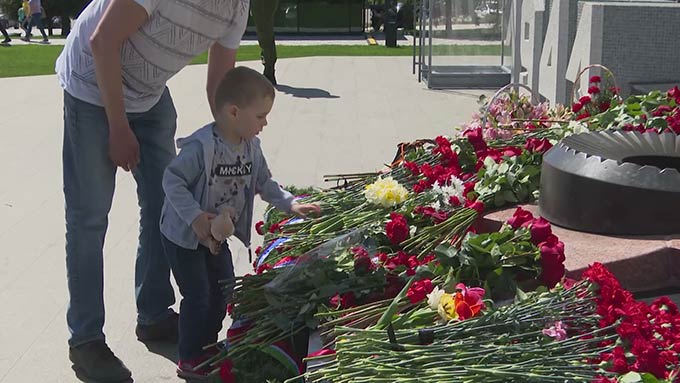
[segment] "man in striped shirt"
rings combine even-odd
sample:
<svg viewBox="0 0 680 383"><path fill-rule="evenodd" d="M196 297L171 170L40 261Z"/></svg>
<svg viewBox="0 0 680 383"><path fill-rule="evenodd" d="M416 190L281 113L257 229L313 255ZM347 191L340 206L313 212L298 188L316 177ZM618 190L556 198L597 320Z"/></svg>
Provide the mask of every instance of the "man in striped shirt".
<svg viewBox="0 0 680 383"><path fill-rule="evenodd" d="M103 247L114 190L115 176L118 168L131 172L136 181L141 217L135 276L137 315L136 335L141 341L162 340L177 341L177 315L170 307L176 302L169 278L169 267L161 249L159 219L164 197L161 182L164 169L175 156L174 138L176 126L176 113L166 82L202 52L209 51L206 90L209 104L214 113L214 95L218 82L235 63L236 52L246 26L249 0L93 0L80 15L56 64L56 69L64 94L63 176L66 214L66 253L67 275L70 298L67 319L70 332L69 355L76 371L82 378L110 382L125 382L131 380L131 373L106 345L103 331L104 317L103 288Z"/></svg>

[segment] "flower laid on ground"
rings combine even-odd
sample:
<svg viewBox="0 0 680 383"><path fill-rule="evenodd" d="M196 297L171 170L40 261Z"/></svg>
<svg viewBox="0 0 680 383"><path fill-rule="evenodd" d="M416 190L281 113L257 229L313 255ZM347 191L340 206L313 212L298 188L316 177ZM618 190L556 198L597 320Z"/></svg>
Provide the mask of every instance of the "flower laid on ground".
<svg viewBox="0 0 680 383"><path fill-rule="evenodd" d="M537 199L542 156L564 136L591 130L622 129L650 132L680 132L680 89L631 97L622 103L613 102L603 111L605 95L617 93L600 78L591 78L591 92L580 100L582 113L590 110L589 117L523 101L521 109L507 109L518 102L492 104L487 125L471 124L458 136L422 140L400 146L400 153L386 173L351 176L344 187L324 191L312 190L306 198L323 204L324 216L301 220L270 211L256 228L266 239L253 266L259 274L237 279L232 314L239 318L256 318L249 333L228 353L238 368L238 361L251 351L267 347L299 330L323 325L326 336L346 351L364 353L366 344L345 336L354 330L373 336L372 325L391 323L399 331L394 350L399 350L399 341L413 338L411 329L427 329L442 321L462 327L437 328L434 343L444 331L454 331L459 342L441 346L459 357L476 353L475 347L508 334L515 340L488 346L535 357L524 366L540 382L565 381L540 360L548 354L561 359L564 347L585 352L588 356L571 355L560 361L575 380L605 382L622 373L651 373L660 378L671 379L678 348L676 339L664 329L678 332L674 306L660 300L648 310L629 301L626 294L606 283L592 283L589 288L607 299L593 315L583 283L564 280L565 245L555 236L549 223L520 208L500 231L484 234L475 223L485 210ZM530 319L531 338L502 326L517 321L508 313L506 324L492 305L486 310L481 296L504 302L542 285L556 289L546 297L575 289L580 292L559 297L573 299L569 304L556 300L550 310L534 301L535 306L514 306L540 312L524 312L522 321ZM486 372L478 366L461 373L442 355L426 354L421 361L439 360L452 373L432 376L432 381L452 375L468 377L473 381L512 381L517 376L528 376L496 365ZM309 261L311 253L356 230L365 230L367 243L351 243L338 254ZM411 363L391 354L386 357L377 352L357 365L383 362L390 366ZM381 381L408 380L410 371L394 369L385 373ZM490 326L500 322L499 333L475 332L477 324ZM385 340L384 326L380 328L375 339ZM565 312L584 316L580 319L558 315ZM554 343L538 351L534 344ZM432 343L426 337L418 340L420 345ZM607 371L598 368L597 362L610 367ZM615 334L606 331L619 323ZM579 370L586 361L595 365ZM508 361L507 368L515 368L514 361ZM456 283L465 287L455 290Z"/></svg>
<svg viewBox="0 0 680 383"><path fill-rule="evenodd" d="M385 331L377 326L364 329L345 327L336 329L335 353L321 358L322 363L306 371L305 378L308 382L339 381L447 381L454 376L456 381L485 382L610 382L669 383L677 381L679 364L677 358L680 347L680 315L676 306L665 297L649 305L632 300L630 293L622 289L612 274L599 264L594 264L583 274L583 279L569 288L559 286L550 291L526 294L523 298L506 306L476 312L461 304L463 297L458 299L460 310L451 310L457 298L437 288L430 293L426 310L433 310L438 300L447 302L446 319L458 318L434 327L420 321L408 322L421 311L407 311L392 318L396 328L388 343ZM459 285L458 294L470 297L472 302L480 302L481 291L475 293Z"/></svg>
<svg viewBox="0 0 680 383"><path fill-rule="evenodd" d="M391 177L384 177L386 178L381 178L371 184L366 186L365 196L368 201L373 204L385 207L394 207L404 202L408 196L408 191L395 180Z"/></svg>
<svg viewBox="0 0 680 383"><path fill-rule="evenodd" d="M460 282L456 287L456 291L452 294L442 294L438 304L437 311L444 321L457 320L465 320L478 315L485 307L483 300L485 294L485 290L481 288L469 288Z"/></svg>
<svg viewBox="0 0 680 383"><path fill-rule="evenodd" d="M565 326L562 321L557 321L548 328L543 330L542 329L542 333L547 336L553 338L558 341L562 341L567 339L567 330Z"/></svg>

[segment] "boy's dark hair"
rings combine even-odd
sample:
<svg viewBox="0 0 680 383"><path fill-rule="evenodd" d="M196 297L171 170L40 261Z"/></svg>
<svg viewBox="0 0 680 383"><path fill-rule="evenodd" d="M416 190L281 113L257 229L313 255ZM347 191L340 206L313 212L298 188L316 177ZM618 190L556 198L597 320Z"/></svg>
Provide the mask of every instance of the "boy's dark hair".
<svg viewBox="0 0 680 383"><path fill-rule="evenodd" d="M228 71L218 85L215 96L215 106L218 111L226 104L231 104L240 107L245 107L252 104L256 100L260 98L271 97L273 101L275 94L275 89L269 80L264 76L258 72L247 67L236 67Z"/></svg>

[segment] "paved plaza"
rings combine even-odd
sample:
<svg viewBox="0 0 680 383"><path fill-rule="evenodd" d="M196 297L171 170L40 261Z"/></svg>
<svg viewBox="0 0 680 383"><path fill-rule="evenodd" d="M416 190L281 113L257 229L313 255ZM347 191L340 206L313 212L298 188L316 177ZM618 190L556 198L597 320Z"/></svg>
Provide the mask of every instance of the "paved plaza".
<svg viewBox="0 0 680 383"><path fill-rule="evenodd" d="M2 133L0 183L0 342L0 383L45 382L77 382L69 361L65 317L68 298L66 280L64 244L64 217L61 168L62 116L62 94L55 75L0 79L5 100L0 107L0 129ZM392 159L398 142L452 133L455 126L467 120L478 108L477 100L482 91L430 91L411 74L411 57L343 58L305 58L280 60L277 66L277 77L281 85L267 126L261 135L264 150L276 179L285 184L325 186L322 175L340 172L360 172L376 170ZM181 382L175 375L175 350L163 347L150 349L136 340L133 272L138 230L138 211L134 181L130 174L120 171L105 246L105 270L106 334L108 343L132 371L136 383ZM169 83L178 113L178 137L185 136L209 121L209 112L204 93L206 65L187 67ZM238 274L250 272L246 251L239 242L231 242ZM257 199L256 217L261 216L265 205ZM245 62L240 64L260 69L259 62Z"/></svg>

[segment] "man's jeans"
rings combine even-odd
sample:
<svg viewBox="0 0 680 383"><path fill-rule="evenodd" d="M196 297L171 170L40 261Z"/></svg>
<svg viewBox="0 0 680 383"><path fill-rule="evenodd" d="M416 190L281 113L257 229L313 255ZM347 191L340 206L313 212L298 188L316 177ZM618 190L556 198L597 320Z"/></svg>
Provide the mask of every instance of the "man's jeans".
<svg viewBox="0 0 680 383"><path fill-rule="evenodd" d="M216 342L226 314L226 306L231 295L231 290L223 290L219 282L223 280L233 283L234 275L232 256L228 246L224 243L218 255L213 255L206 247L199 245L197 250L186 249L176 245L163 236L163 246L183 298L181 302L179 324L179 340L178 351L180 360L189 361L199 358L204 354L203 347Z"/></svg>
<svg viewBox="0 0 680 383"><path fill-rule="evenodd" d="M109 128L104 108L84 102L64 92L64 121L63 172L66 218L66 253L67 275L70 298L67 316L67 321L71 336L68 344L75 346L95 340L104 340L103 328L105 316L103 296L103 248L115 186L116 167L111 161L108 154L108 142ZM159 218L164 199L162 180L164 170L175 156L174 136L176 129L176 112L169 92L167 88L158 103L146 113L128 113L129 124L139 143L140 161L133 174L136 181L140 213L140 229L135 271L137 322L144 325L152 324L167 318L174 313L168 308L175 303L174 292L170 283L169 265L163 253L159 225Z"/></svg>

